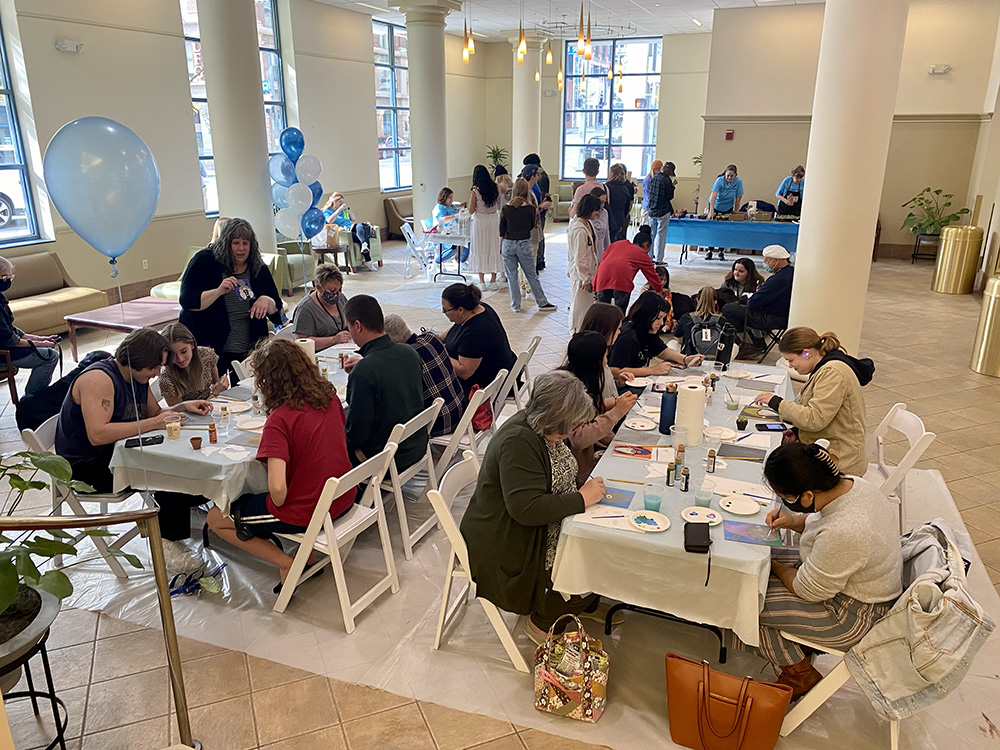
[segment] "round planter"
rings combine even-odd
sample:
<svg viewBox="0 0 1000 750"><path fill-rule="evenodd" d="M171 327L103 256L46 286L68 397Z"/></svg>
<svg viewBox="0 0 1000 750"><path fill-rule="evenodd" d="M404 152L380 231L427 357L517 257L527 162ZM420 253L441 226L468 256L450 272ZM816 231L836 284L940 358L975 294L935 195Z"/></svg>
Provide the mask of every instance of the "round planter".
<svg viewBox="0 0 1000 750"><path fill-rule="evenodd" d="M0 644L0 673L9 664L20 658L35 646L46 633L59 612L61 603L59 599L45 591L36 591L41 600L41 607L32 621L20 632L12 638ZM21 668L18 668L0 677L0 693L5 694L15 686L20 678Z"/></svg>

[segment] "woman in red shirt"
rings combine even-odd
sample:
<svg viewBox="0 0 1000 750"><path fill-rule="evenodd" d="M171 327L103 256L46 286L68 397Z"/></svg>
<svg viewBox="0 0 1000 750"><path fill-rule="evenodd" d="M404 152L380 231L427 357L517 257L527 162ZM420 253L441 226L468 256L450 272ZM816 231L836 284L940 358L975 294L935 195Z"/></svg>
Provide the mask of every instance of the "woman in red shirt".
<svg viewBox="0 0 1000 750"><path fill-rule="evenodd" d="M593 281L597 302L613 303L625 313L634 286L633 282L637 272L641 271L648 281L651 289L659 294L662 290L662 285L648 253L652 245L650 226L643 225L635 235L632 241L620 240L611 244L602 256Z"/></svg>
<svg viewBox="0 0 1000 750"><path fill-rule="evenodd" d="M268 493L242 495L233 505L230 517L225 517L217 506L208 513L208 525L223 539L278 567L281 581L285 580L294 559L267 539L274 533L300 533L305 531L328 478L341 476L352 469L346 446L344 410L332 384L321 376L316 366L300 347L290 340L271 337L252 353L252 367L267 416L256 458L267 465ZM351 489L333 501L329 514L334 518L344 515L353 506L355 490Z"/></svg>

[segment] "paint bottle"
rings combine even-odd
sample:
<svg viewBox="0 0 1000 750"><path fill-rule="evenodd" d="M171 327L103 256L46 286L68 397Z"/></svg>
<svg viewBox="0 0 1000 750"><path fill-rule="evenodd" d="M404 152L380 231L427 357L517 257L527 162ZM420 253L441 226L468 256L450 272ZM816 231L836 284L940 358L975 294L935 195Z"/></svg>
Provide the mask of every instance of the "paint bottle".
<svg viewBox="0 0 1000 750"><path fill-rule="evenodd" d="M675 421L677 401L677 388L676 384L671 383L663 393L661 397L661 408L659 418L659 433L666 435L670 434L670 428L674 425Z"/></svg>
<svg viewBox="0 0 1000 750"><path fill-rule="evenodd" d="M685 455L686 451L683 442L678 447L675 452L675 464L679 467L683 466L685 462Z"/></svg>
<svg viewBox="0 0 1000 750"><path fill-rule="evenodd" d="M717 455L715 450L709 450L708 455L706 467L706 473L715 473Z"/></svg>
<svg viewBox="0 0 1000 750"><path fill-rule="evenodd" d="M227 437L229 434L230 422L230 418L227 405L222 403L220 410L219 421L217 425L218 434L223 437Z"/></svg>
<svg viewBox="0 0 1000 750"><path fill-rule="evenodd" d="M711 406L713 402L714 388L710 387L706 389L706 405Z"/></svg>
<svg viewBox="0 0 1000 750"><path fill-rule="evenodd" d="M671 487L675 485L675 474L676 466L674 462L667 463L666 480L666 486Z"/></svg>
<svg viewBox="0 0 1000 750"><path fill-rule="evenodd" d="M683 467L682 474L680 484L680 490L683 492L688 492L690 484L690 471L688 467Z"/></svg>
<svg viewBox="0 0 1000 750"><path fill-rule="evenodd" d="M217 429L216 425L214 421L213 421L208 424L209 440L210 444L214 444L218 442Z"/></svg>

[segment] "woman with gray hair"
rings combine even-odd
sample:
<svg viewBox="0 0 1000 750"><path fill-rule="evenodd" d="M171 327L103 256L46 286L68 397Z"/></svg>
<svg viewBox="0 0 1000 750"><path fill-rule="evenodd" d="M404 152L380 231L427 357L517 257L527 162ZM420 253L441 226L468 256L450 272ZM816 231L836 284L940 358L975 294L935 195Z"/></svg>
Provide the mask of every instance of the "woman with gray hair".
<svg viewBox="0 0 1000 750"><path fill-rule="evenodd" d="M233 362L245 359L258 341L267 336L268 332L265 318L269 317L276 325L280 325L280 298L269 270L263 261L254 231L247 220L236 218L226 221L217 240L193 256L182 276L180 298L181 307L180 322L188 327L199 343L211 347L219 356L219 371L225 372Z"/></svg>
<svg viewBox="0 0 1000 750"><path fill-rule="evenodd" d="M575 428L595 418L595 407L582 382L568 371L551 371L536 378L527 407L504 423L488 444L477 486L461 524L461 531L467 543L472 577L476 581L478 594L506 611L529 615L527 633L539 643L555 620L567 613L597 616L598 596L571 597L568 601L552 589L551 574L562 518L580 513L603 498L606 492L603 479L595 476L577 488L577 463L565 441Z"/></svg>
<svg viewBox="0 0 1000 750"><path fill-rule="evenodd" d="M343 311L349 299L342 292L344 278L338 267L333 264L321 264L316 269L314 278L316 288L301 301L294 311L292 325L296 337L313 338L317 352L334 344L344 344L350 342L351 338Z"/></svg>

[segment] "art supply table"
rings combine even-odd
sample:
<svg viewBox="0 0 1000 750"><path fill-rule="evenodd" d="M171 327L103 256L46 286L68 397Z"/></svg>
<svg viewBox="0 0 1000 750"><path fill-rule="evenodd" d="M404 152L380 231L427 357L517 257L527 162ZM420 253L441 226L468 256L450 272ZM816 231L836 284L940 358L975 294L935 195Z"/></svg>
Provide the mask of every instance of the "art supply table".
<svg viewBox="0 0 1000 750"><path fill-rule="evenodd" d="M460 248L469 247L471 242L471 236L466 234L449 234L437 232L424 232L422 236L424 242L439 245L436 255L439 269L434 275L433 279L436 283L439 276L444 276L463 279L461 280L466 282L466 277L460 272L453 273L444 271L443 266L444 261L442 256L444 246L456 246ZM455 256L458 271L461 271L461 251L457 250Z"/></svg>
<svg viewBox="0 0 1000 750"><path fill-rule="evenodd" d="M126 448L123 440L116 443L110 466L114 477L114 491L118 492L128 487L138 490L169 491L206 497L228 515L230 503L246 492L264 492L268 489L265 466L255 459L261 433L241 430L235 425L239 419L254 416L250 410L230 416L229 436L220 435L215 446L209 443L207 426L212 417L188 414L179 439L167 439L164 430L156 430L145 434L165 436L160 445ZM336 387L342 400L346 391L347 373L339 368L338 351L355 352L354 344L327 348L318 355L320 367L327 367L327 377ZM216 415L222 403L237 403L251 396L247 380L221 394L222 398L213 400ZM203 438L201 450L194 450L188 439L197 435ZM204 427L192 431L186 427Z"/></svg>
<svg viewBox="0 0 1000 750"><path fill-rule="evenodd" d="M554 589L569 596L595 593L632 605L669 614L687 621L733 630L745 644L758 645L758 614L762 606L770 570L770 547L725 540L722 525L711 527L711 573L706 587L709 555L685 552L681 510L695 505L695 490L706 476L720 483L730 480L761 484L763 463L730 458L713 474L705 474L707 450L703 441L699 447L687 447L685 465L691 469L690 491L682 493L678 484L666 488L663 476L646 478L650 460L616 456L606 450L592 474L604 478L609 490L624 489L636 491L627 510L598 504L609 516L643 509L642 486L629 482L658 484L662 489L661 513L670 519L670 527L666 532L648 533L581 522L581 515L564 518L552 574ZM711 426L734 427L739 411L726 409L722 385L704 416ZM614 443L670 446L670 437L655 431L637 431L621 427ZM790 396L787 374L780 368L739 364L753 374L780 375L781 382L773 384L779 395ZM711 508L728 520L763 524L771 503L762 506L755 516L735 516L720 510L718 493L711 500ZM737 436L755 435L736 444L759 443L777 447L781 436L757 432L751 420L746 432L737 432ZM648 388L634 406L631 416L658 417L644 412ZM737 381L723 377L719 382L732 388Z"/></svg>
<svg viewBox="0 0 1000 750"><path fill-rule="evenodd" d="M772 222L724 221L687 218L671 218L668 223L666 239L666 243L686 246L731 248L735 250L762 250L769 245L776 244L781 245L790 253L796 253L799 224L791 222Z"/></svg>

